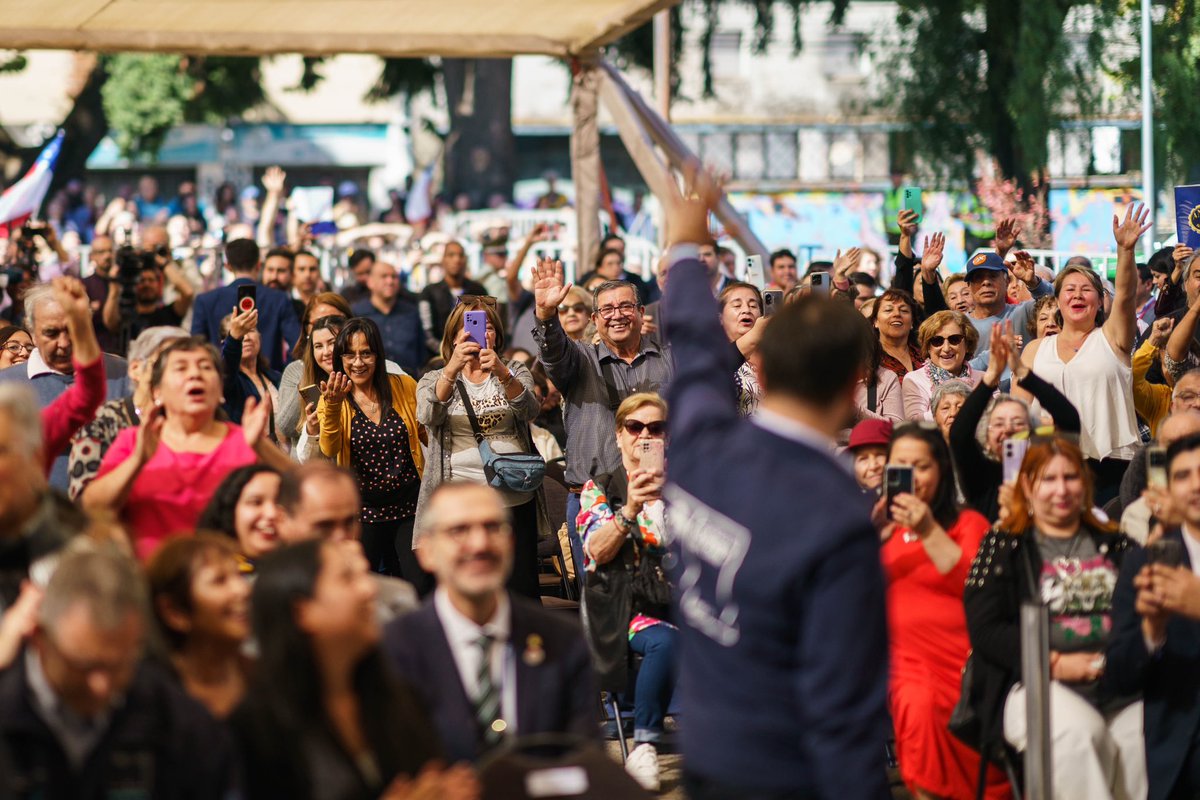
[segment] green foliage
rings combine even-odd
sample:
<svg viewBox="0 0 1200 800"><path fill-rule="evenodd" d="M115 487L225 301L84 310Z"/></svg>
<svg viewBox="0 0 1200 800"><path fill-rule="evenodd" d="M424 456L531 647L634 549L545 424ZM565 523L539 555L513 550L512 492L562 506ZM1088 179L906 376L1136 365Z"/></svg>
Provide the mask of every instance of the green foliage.
<svg viewBox="0 0 1200 800"><path fill-rule="evenodd" d="M15 51L0 53L0 73L11 73L23 71L27 65L27 60L23 52Z"/></svg>
<svg viewBox="0 0 1200 800"><path fill-rule="evenodd" d="M223 124L228 118L238 116L266 100L261 78L260 59L256 57L201 56L183 58L179 63L192 83L192 90L184 106L184 121Z"/></svg>
<svg viewBox="0 0 1200 800"><path fill-rule="evenodd" d="M387 58L382 60L382 66L379 76L367 95L369 101L381 101L402 92L413 94L432 87L440 68L430 59L409 58Z"/></svg>
<svg viewBox="0 0 1200 800"><path fill-rule="evenodd" d="M105 112L109 121L110 129L123 156L144 155L154 159L169 129L184 119L185 107L192 93L193 82L180 67L180 57L168 55L124 53L106 57L108 78L101 90Z"/></svg>

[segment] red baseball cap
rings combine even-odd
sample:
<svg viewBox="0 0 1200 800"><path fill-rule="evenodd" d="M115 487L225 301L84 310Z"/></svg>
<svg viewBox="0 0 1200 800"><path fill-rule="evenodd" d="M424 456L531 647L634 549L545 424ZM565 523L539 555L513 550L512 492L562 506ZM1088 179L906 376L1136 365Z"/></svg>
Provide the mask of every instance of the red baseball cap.
<svg viewBox="0 0 1200 800"><path fill-rule="evenodd" d="M860 422L852 429L847 447L850 451L865 446L888 446L893 430L893 424L890 420L876 419L868 419Z"/></svg>

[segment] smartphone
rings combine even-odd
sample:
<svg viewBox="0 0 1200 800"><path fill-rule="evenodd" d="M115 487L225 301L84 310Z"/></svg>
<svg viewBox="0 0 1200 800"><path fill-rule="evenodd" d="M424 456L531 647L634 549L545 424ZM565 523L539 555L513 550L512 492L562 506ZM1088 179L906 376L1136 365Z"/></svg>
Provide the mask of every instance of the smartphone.
<svg viewBox="0 0 1200 800"><path fill-rule="evenodd" d="M246 312L253 311L256 307L256 285L252 283L237 286L237 300L236 309L240 312Z"/></svg>
<svg viewBox="0 0 1200 800"><path fill-rule="evenodd" d="M639 466L642 470L664 472L664 441L660 439L638 440L637 445L640 457Z"/></svg>
<svg viewBox="0 0 1200 800"><path fill-rule="evenodd" d="M746 267L745 281L762 291L766 286L763 258L761 255L752 255L747 258Z"/></svg>
<svg viewBox="0 0 1200 800"><path fill-rule="evenodd" d="M1160 539L1146 546L1148 564L1158 564L1169 567L1178 567L1183 565L1183 547L1179 541Z"/></svg>
<svg viewBox="0 0 1200 800"><path fill-rule="evenodd" d="M811 293L828 297L831 291L831 276L825 272L815 272L810 277L810 285Z"/></svg>
<svg viewBox="0 0 1200 800"><path fill-rule="evenodd" d="M299 392L303 398L305 406L309 404L317 405L321 396L321 392L317 384L310 384L310 385L299 388Z"/></svg>
<svg viewBox="0 0 1200 800"><path fill-rule="evenodd" d="M480 349L487 349L487 316L486 311L480 310L472 310L464 312L463 319L464 330L467 332L469 339L479 345Z"/></svg>
<svg viewBox="0 0 1200 800"><path fill-rule="evenodd" d="M1146 462L1146 486L1166 489L1168 484L1167 467L1167 454L1165 448L1156 445L1147 447L1145 452Z"/></svg>
<svg viewBox="0 0 1200 800"><path fill-rule="evenodd" d="M911 494L913 490L913 470L911 466L889 465L886 467L884 484L886 496L885 507L889 509L895 497L903 493Z"/></svg>
<svg viewBox="0 0 1200 800"><path fill-rule="evenodd" d="M1008 484L1015 483L1019 475L1022 463L1030 442L1028 438L1021 439L1008 439L1003 442L1002 465L1003 483Z"/></svg>
<svg viewBox="0 0 1200 800"><path fill-rule="evenodd" d="M783 306L784 300L782 291L778 290L767 290L763 292L763 316L769 317L776 313Z"/></svg>
<svg viewBox="0 0 1200 800"><path fill-rule="evenodd" d="M903 209L916 211L918 223L922 222L923 216L923 206L922 191L921 187L909 186L903 188Z"/></svg>

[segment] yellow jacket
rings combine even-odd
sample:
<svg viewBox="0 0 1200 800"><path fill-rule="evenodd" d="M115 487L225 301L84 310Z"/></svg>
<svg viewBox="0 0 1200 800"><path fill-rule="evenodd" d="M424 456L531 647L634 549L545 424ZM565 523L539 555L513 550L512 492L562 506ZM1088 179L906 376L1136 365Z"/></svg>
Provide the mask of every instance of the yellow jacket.
<svg viewBox="0 0 1200 800"><path fill-rule="evenodd" d="M327 403L323 395L318 404L318 413L320 424L320 449L326 457L334 459L339 466L351 467L350 427L355 407L349 402ZM388 374L392 397L392 406L400 416L407 428L411 453L419 476L423 471L423 454L421 445L426 439L425 429L416 419L416 381L407 375L403 376Z"/></svg>
<svg viewBox="0 0 1200 800"><path fill-rule="evenodd" d="M1159 426L1169 413L1171 405L1173 389L1169 386L1149 383L1146 379L1147 372L1153 363L1159 356L1159 349L1147 340L1136 350L1131 359L1132 375L1132 388L1135 410L1149 425L1152 437L1156 438Z"/></svg>

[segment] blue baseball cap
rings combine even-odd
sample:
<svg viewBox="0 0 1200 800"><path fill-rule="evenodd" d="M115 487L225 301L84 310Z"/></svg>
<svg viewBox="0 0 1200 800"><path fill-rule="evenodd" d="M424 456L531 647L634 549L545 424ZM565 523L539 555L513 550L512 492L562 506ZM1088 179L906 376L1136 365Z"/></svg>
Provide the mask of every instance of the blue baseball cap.
<svg viewBox="0 0 1200 800"><path fill-rule="evenodd" d="M968 263L965 270L968 281L973 273L980 271L1007 272L1008 268L1004 260L999 257L995 252L982 252L975 255Z"/></svg>

